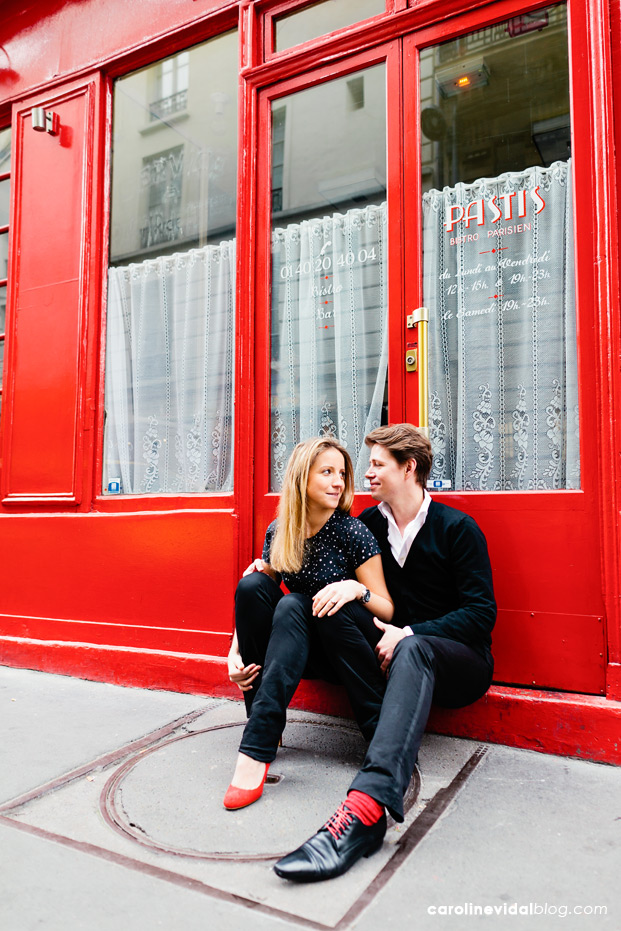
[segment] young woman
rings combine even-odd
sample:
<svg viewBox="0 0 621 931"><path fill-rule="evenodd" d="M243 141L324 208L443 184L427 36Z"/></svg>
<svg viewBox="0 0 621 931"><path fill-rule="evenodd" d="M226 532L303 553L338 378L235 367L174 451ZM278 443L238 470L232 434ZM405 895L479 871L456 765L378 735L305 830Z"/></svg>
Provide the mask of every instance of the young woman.
<svg viewBox="0 0 621 931"><path fill-rule="evenodd" d="M273 761L285 723L287 708L301 677L322 678L343 683L351 699L362 734L371 739L379 713L385 682L373 649L383 634L373 623L373 615L387 623L393 616L393 605L385 585L378 543L365 526L350 515L354 495L353 468L348 452L332 438L316 438L296 445L287 466L276 520L267 529L262 556L246 569L235 596L235 633L228 659L229 677L243 692L249 719L242 738L236 769L224 800L225 808L240 809L260 798L269 764ZM347 650L335 648L335 640L342 644L344 631ZM289 594L282 593L281 580L286 584Z"/></svg>

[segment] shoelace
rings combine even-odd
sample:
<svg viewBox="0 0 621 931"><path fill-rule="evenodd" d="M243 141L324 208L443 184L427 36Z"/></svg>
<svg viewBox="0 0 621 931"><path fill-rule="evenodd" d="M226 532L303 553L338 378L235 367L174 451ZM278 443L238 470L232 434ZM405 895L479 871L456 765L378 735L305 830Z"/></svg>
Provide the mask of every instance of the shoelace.
<svg viewBox="0 0 621 931"><path fill-rule="evenodd" d="M353 816L349 809L346 807L345 803L341 803L338 809L325 825L325 827L331 834L334 838L338 840L340 836L353 820Z"/></svg>

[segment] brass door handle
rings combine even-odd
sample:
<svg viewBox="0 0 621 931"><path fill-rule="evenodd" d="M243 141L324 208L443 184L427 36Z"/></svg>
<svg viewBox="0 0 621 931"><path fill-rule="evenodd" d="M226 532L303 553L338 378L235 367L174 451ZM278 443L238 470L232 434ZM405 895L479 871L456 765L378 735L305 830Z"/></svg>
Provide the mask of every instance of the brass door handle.
<svg viewBox="0 0 621 931"><path fill-rule="evenodd" d="M423 429L428 429L428 332L429 310L425 307L419 307L406 317L407 329L416 329L415 347L408 344L405 359L407 372L418 372L419 419L418 426Z"/></svg>

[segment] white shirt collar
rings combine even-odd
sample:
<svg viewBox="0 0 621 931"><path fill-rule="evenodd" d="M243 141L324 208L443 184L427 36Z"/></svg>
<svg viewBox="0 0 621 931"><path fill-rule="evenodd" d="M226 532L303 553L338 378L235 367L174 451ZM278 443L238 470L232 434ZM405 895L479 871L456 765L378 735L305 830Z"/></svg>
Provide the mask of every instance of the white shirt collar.
<svg viewBox="0 0 621 931"><path fill-rule="evenodd" d="M432 499L425 488L423 494L423 501L415 518L409 522L402 535L392 513L390 506L385 502L379 502L378 507L379 511L388 520L388 541L395 559L402 568L406 560L413 542L425 522Z"/></svg>

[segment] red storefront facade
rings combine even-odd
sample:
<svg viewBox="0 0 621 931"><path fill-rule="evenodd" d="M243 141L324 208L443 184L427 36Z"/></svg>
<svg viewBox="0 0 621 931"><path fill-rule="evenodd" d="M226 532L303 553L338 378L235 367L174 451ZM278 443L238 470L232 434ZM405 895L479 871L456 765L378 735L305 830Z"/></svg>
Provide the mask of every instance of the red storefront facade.
<svg viewBox="0 0 621 931"><path fill-rule="evenodd" d="M8 4L0 34L0 130L9 130L10 161L0 176L11 201L0 233L7 245L2 410L0 662L127 685L232 696L225 670L236 580L258 549L274 511L281 467L292 442L321 429L342 437L359 457L365 423L428 419L438 465L436 494L475 517L488 537L499 610L494 640L496 683L485 699L463 712L433 712L438 731L616 763L621 762L620 459L621 356L616 145L621 119L611 90L620 77L621 8L617 0L547 4L508 0L388 0L379 4L179 0ZM307 708L342 711L340 692L307 682L295 699ZM429 388L422 381L420 325L407 318L422 305L429 307ZM200 301L210 325L196 330L188 308ZM184 387L201 342L201 375ZM191 268L208 264L210 272L195 282ZM356 510L370 503L361 483Z"/></svg>

